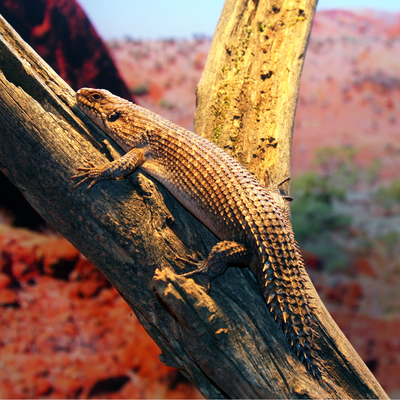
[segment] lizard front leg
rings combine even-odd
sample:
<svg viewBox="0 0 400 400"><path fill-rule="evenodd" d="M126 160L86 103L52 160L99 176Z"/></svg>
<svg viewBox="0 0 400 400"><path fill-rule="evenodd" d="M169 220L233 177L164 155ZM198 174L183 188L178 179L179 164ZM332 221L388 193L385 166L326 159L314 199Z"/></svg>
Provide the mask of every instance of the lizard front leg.
<svg viewBox="0 0 400 400"><path fill-rule="evenodd" d="M142 149L134 148L121 157L111 162L109 162L97 168L93 163L89 162L88 161L89 167L81 167L76 170L81 172L71 177L71 181L78 181L73 188L74 190L85 183L91 181L87 188L87 192L90 192L94 185L101 181L106 180L118 179L125 177L131 173L145 161L145 156Z"/></svg>

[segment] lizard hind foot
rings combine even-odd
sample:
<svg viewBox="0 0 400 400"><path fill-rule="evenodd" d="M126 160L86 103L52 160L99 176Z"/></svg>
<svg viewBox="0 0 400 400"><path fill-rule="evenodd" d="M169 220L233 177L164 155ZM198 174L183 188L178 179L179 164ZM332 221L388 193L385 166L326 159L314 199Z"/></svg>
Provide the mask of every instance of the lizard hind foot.
<svg viewBox="0 0 400 400"><path fill-rule="evenodd" d="M229 263L240 264L247 263L252 259L253 253L243 244L232 241L223 241L216 244L212 249L207 258L199 260L192 257L188 257L185 259L178 257L176 258L186 264L196 268L196 269L190 272L180 275L187 278L199 275L204 275L208 278L207 291L209 291L211 285L211 281L215 278L221 276L225 271Z"/></svg>
<svg viewBox="0 0 400 400"><path fill-rule="evenodd" d="M208 260L203 257L200 253L196 253L196 257L191 256L187 254L185 259L176 255L175 259L184 263L184 264L195 268L195 270L179 275L185 277L190 277L198 275L206 275L212 278L216 277L210 270Z"/></svg>
<svg viewBox="0 0 400 400"><path fill-rule="evenodd" d="M183 258L176 255L176 260L180 261L187 265L195 268L195 270L185 273L178 275L187 278L189 278L200 275L205 276L207 278L203 286L208 294L211 288L211 281L215 278L214 274L210 270L208 264L201 255L200 253L196 253L198 258L190 256L185 256L188 258Z"/></svg>

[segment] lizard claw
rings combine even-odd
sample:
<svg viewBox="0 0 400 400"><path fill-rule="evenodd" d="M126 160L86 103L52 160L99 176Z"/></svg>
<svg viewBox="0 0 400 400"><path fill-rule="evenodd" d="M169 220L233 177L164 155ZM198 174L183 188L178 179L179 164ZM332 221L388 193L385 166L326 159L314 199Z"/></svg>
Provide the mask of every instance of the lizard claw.
<svg viewBox="0 0 400 400"><path fill-rule="evenodd" d="M210 292L212 279L215 278L214 274L210 270L207 262L201 254L197 252L195 257L187 255L186 258L181 258L183 257L175 256L176 260L180 261L189 266L196 268L195 270L179 275L183 277L188 278L195 276L200 275L206 276L207 279L204 285L207 294Z"/></svg>
<svg viewBox="0 0 400 400"><path fill-rule="evenodd" d="M186 258L183 258L179 256L176 256L175 259L184 263L187 265L193 266L194 267L198 267L198 264L203 261L204 261L204 257L203 256L200 252L196 252L195 255L195 256L190 255L186 255Z"/></svg>
<svg viewBox="0 0 400 400"><path fill-rule="evenodd" d="M98 167L90 161L86 160L86 164L88 164L88 167L80 167L75 170L80 172L70 178L71 181L78 181L72 188L74 191L79 187L88 182L90 182L87 188L87 193L90 193L95 184L105 179L103 174L106 166Z"/></svg>
<svg viewBox="0 0 400 400"><path fill-rule="evenodd" d="M198 261L196 259L189 256L186 257L188 258L183 258L179 256L175 256L175 259L178 261L180 261L187 265L194 267L197 267L198 265Z"/></svg>
<svg viewBox="0 0 400 400"><path fill-rule="evenodd" d="M71 177L71 180L73 180L73 178L78 179L84 178L82 180L75 184L72 188L73 191L76 191L76 189L87 182L89 182L92 178L89 176L85 176L85 174L81 174ZM92 180L86 189L87 193L90 193L93 187L97 182L96 180Z"/></svg>

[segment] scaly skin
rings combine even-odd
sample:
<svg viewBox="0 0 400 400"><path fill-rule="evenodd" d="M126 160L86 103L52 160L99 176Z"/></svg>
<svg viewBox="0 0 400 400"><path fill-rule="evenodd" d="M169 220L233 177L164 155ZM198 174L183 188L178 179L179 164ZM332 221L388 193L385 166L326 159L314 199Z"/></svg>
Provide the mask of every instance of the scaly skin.
<svg viewBox="0 0 400 400"><path fill-rule="evenodd" d="M83 88L78 91L76 96L79 107L126 152L124 156L101 167L78 168L79 173L71 178L77 182L75 188L89 181L88 191L99 181L124 177L139 167L166 187L174 197L212 231L221 241L212 250L207 258L198 262L185 260L187 264L196 266L196 270L185 275L207 274L211 279L223 274L228 265L233 263L247 265L256 277L270 312L284 332L296 354L314 376L321 377L318 349L314 340L316 336L312 313L311 297L306 289L304 264L285 211L287 205L284 197L280 196L277 186L267 188L230 155L211 142L170 122L159 115L118 97L105 90Z"/></svg>

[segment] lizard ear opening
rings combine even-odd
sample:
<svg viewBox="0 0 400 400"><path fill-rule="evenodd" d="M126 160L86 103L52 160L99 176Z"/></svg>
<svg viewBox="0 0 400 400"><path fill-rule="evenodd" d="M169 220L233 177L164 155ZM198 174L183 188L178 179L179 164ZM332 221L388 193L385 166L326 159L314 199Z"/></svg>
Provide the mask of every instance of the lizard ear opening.
<svg viewBox="0 0 400 400"><path fill-rule="evenodd" d="M121 116L120 112L116 111L115 111L108 116L108 120L109 122L113 122L117 120Z"/></svg>

